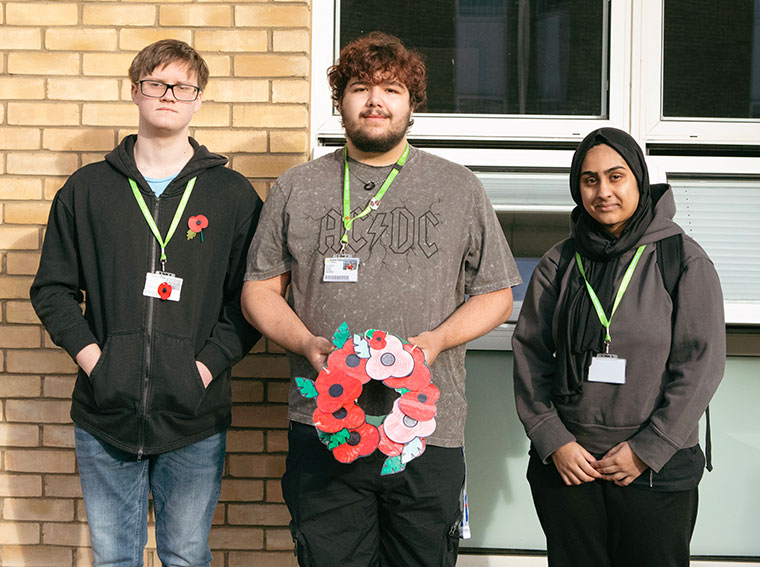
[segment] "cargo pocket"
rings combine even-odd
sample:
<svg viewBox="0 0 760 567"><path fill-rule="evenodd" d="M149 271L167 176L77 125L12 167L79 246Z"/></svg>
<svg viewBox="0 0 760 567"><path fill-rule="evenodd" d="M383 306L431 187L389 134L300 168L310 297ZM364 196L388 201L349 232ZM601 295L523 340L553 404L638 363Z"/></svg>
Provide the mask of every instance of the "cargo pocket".
<svg viewBox="0 0 760 567"><path fill-rule="evenodd" d="M97 407L104 410L124 408L134 409L139 406L143 356L143 332L131 332L122 334L116 334L108 336L105 342L100 356L89 377Z"/></svg>
<svg viewBox="0 0 760 567"><path fill-rule="evenodd" d="M195 416L202 401L206 391L196 365L194 352L189 339L156 332L154 336L151 373L151 390L149 407L154 410L167 412L190 416Z"/></svg>
<svg viewBox="0 0 760 567"><path fill-rule="evenodd" d="M312 567L313 564L308 546L305 539L295 525L295 522L291 521L290 524L290 529L294 544L294 554L297 558L299 567Z"/></svg>
<svg viewBox="0 0 760 567"><path fill-rule="evenodd" d="M441 567L456 567L460 538L459 529L462 516L461 511L458 511L456 517L450 525L443 542L442 549Z"/></svg>

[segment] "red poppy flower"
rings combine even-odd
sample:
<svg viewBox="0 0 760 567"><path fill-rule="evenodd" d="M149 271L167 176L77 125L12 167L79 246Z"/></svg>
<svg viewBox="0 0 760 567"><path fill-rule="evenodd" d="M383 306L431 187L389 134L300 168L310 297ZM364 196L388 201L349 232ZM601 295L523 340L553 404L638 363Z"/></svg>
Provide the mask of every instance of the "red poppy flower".
<svg viewBox="0 0 760 567"><path fill-rule="evenodd" d="M347 442L334 448L333 455L339 461L347 464L352 462L359 457L367 456L374 452L378 446L379 440L379 434L377 428L368 423L365 423L357 428L349 431L349 438Z"/></svg>
<svg viewBox="0 0 760 567"><path fill-rule="evenodd" d="M380 425L378 429L380 438L378 448L381 452L390 457L401 455L404 445L395 442L389 439L386 434L383 425Z"/></svg>
<svg viewBox="0 0 760 567"><path fill-rule="evenodd" d="M322 411L318 407L313 414L314 425L320 430L327 433L335 433L343 429L355 429L362 425L365 421L365 413L357 404L351 403L342 407L331 413Z"/></svg>
<svg viewBox="0 0 760 567"><path fill-rule="evenodd" d="M367 383L370 379L366 372L366 367L367 359L363 359L358 356L355 351L353 342L350 338L344 344L342 348L334 350L329 356L327 361L327 365L330 370L336 369L343 372L348 376L358 379L362 384Z"/></svg>
<svg viewBox="0 0 760 567"><path fill-rule="evenodd" d="M200 214L195 216L191 216L188 220L188 227L192 232L198 233L204 229L208 227L209 221L205 215Z"/></svg>
<svg viewBox="0 0 760 567"><path fill-rule="evenodd" d="M159 284L157 292L161 300L168 300L171 295L172 290L172 286L165 282L161 282L163 283Z"/></svg>
<svg viewBox="0 0 760 567"><path fill-rule="evenodd" d="M372 335L371 339L369 341L370 348L377 350L380 350L386 347L386 333L383 331L375 330Z"/></svg>
<svg viewBox="0 0 760 567"><path fill-rule="evenodd" d="M399 409L406 415L418 421L426 421L432 419L436 414L436 402L440 395L440 391L434 384L430 383L421 390L408 392L402 395L399 401Z"/></svg>
<svg viewBox="0 0 760 567"><path fill-rule="evenodd" d="M361 393L362 389L362 385L360 381L345 374L346 373L336 369L323 369L316 379L315 384L318 394L316 398L317 407L324 412L332 413L347 404L355 401Z"/></svg>
<svg viewBox="0 0 760 567"><path fill-rule="evenodd" d="M424 363L424 354L420 348L410 344L404 344L402 348L412 354L415 364L411 373L407 376L395 378L388 378L384 380L384 384L395 389L405 388L414 391L420 390L430 383L431 377L430 368Z"/></svg>

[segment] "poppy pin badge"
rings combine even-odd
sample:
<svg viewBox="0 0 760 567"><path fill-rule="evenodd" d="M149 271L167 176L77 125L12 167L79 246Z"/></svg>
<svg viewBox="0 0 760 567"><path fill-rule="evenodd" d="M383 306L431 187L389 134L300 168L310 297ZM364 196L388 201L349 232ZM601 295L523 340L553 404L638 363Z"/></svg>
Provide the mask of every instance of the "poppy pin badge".
<svg viewBox="0 0 760 567"><path fill-rule="evenodd" d="M191 216L188 220L188 225L189 229L187 232L187 239L190 240L194 238L196 234L200 234L201 242L205 241L204 240L203 235L203 229L207 228L209 224L208 218L202 214Z"/></svg>

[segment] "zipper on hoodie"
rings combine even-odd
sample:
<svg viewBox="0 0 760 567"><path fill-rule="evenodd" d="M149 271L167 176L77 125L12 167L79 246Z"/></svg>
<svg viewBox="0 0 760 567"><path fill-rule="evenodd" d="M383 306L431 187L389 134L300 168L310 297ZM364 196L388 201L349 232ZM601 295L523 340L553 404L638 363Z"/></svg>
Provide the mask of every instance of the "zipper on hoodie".
<svg viewBox="0 0 760 567"><path fill-rule="evenodd" d="M146 333L144 347L144 370L142 378L142 389L140 407L140 417L138 439L138 445L137 460L140 461L144 451L144 441L147 416L147 407L149 387L149 379L151 371L151 361L155 304L155 298L148 298L148 302L146 318ZM151 253L151 271L156 262L158 247L155 237L151 237ZM152 213L154 219L158 219L159 205L159 200L156 198Z"/></svg>
<svg viewBox="0 0 760 567"><path fill-rule="evenodd" d="M649 483L649 487L652 488L653 486L653 472L651 468L650 467Z"/></svg>

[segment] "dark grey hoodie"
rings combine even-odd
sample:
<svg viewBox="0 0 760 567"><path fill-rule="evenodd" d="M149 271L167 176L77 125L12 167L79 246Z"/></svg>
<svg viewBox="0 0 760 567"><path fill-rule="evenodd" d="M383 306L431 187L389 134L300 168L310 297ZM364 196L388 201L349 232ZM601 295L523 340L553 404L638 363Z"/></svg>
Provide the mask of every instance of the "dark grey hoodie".
<svg viewBox="0 0 760 567"><path fill-rule="evenodd" d="M621 257L613 288L617 289L629 262L640 244L647 244L611 324L611 352L627 360L626 384L620 385L585 381L580 399L565 403L552 399L556 345L562 331L556 327L570 273L577 272L575 261L568 263L563 274L557 274L562 241L543 255L531 279L513 338L515 394L518 414L539 457L545 462L556 449L569 442L576 441L592 454L603 454L619 442L628 441L632 450L654 471L658 472L678 450L696 445L698 441L698 422L723 376L725 361L725 332L722 294L716 270L707 255L693 239L684 235L684 267L677 290L677 309L673 313L673 302L662 281L655 242L683 231L672 219L676 211L671 190L667 189L655 206L655 216L639 242Z"/></svg>

